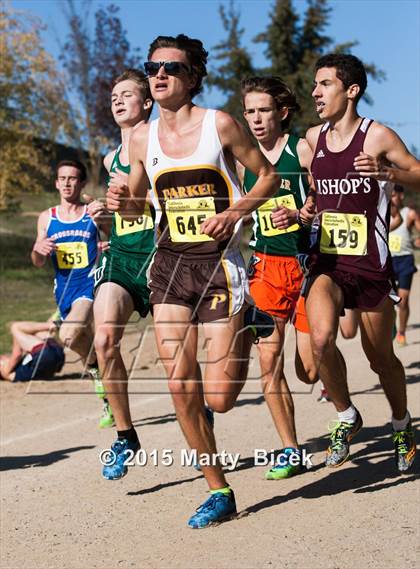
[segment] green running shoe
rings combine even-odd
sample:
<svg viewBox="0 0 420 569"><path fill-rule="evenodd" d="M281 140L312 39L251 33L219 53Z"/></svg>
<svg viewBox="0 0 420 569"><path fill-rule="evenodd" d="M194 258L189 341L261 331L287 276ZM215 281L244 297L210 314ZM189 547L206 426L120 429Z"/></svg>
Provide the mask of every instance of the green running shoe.
<svg viewBox="0 0 420 569"><path fill-rule="evenodd" d="M288 478L301 473L303 469L301 461L301 454L299 449L291 447L282 449L276 460L276 465L265 473L265 478L268 480L276 480Z"/></svg>
<svg viewBox="0 0 420 569"><path fill-rule="evenodd" d="M334 468L341 466L348 458L350 454L350 442L357 433L359 432L363 425L362 417L356 408L356 419L354 423L341 422L339 421L335 423L331 431L331 441L327 451L325 463L327 467Z"/></svg>
<svg viewBox="0 0 420 569"><path fill-rule="evenodd" d="M92 380L93 380L95 393L101 399L105 399L106 395L104 386L102 382L100 372L97 366L93 367L89 367L87 368L87 372Z"/></svg>
<svg viewBox="0 0 420 569"><path fill-rule="evenodd" d="M103 414L99 422L99 428L108 428L114 426L114 419L113 415L112 410L109 403L106 399L104 399L103 412Z"/></svg>
<svg viewBox="0 0 420 569"><path fill-rule="evenodd" d="M412 465L415 459L416 453L416 444L414 431L410 420L405 430L399 431L393 431L393 439L395 446L395 458L397 467L400 472L406 472Z"/></svg>
<svg viewBox="0 0 420 569"><path fill-rule="evenodd" d="M105 393L105 389L101 379L95 379L94 382L94 387L96 395L101 399L105 399L106 395Z"/></svg>

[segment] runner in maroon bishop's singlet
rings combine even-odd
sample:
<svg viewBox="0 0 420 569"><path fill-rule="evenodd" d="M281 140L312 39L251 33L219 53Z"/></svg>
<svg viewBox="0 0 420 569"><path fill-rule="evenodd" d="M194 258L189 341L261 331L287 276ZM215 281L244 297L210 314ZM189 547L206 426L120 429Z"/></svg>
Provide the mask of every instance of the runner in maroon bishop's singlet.
<svg viewBox="0 0 420 569"><path fill-rule="evenodd" d="M406 471L413 463L416 450L414 435L407 407L404 367L394 354L392 342L392 329L394 321L393 300L397 300L391 282L392 274L388 245L390 182L399 183L414 189L420 189L420 163L408 151L396 133L381 124L359 117L356 105L366 89L367 81L365 70L360 60L350 55L329 54L317 62L313 94L318 114L325 124L308 130L307 139L314 152L312 172L316 189L316 204L318 229L311 271L304 292L314 355L330 396L338 412L338 421L332 433L326 459L326 466L339 467L349 456L349 443L362 426L362 418L351 402L348 390L345 361L335 345L339 318L344 308L356 309L360 316L362 346L372 368L378 375L392 410L392 422L397 466L400 471ZM303 222L313 216L314 202L309 200L300 213ZM272 216L277 225L286 214L281 211Z"/></svg>

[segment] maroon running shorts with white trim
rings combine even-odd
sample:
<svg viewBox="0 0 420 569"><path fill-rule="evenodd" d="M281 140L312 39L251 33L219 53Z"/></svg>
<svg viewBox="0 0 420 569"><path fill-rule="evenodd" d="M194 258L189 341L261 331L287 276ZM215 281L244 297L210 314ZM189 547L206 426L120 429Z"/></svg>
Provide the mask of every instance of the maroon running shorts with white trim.
<svg viewBox="0 0 420 569"><path fill-rule="evenodd" d="M365 311L369 311L378 307L388 297L396 304L400 302L400 298L397 294L395 286L391 279L386 278L379 280L370 279L354 273L347 272L337 269L331 269L321 270L317 268L306 278L302 288L302 296L307 297L312 286L317 277L321 275L327 275L342 291L344 299L344 304L343 308L350 309L357 309Z"/></svg>

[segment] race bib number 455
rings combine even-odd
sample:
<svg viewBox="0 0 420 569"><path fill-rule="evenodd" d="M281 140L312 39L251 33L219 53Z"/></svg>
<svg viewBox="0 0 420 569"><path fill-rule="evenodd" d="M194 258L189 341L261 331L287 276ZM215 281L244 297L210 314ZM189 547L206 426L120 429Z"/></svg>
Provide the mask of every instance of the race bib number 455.
<svg viewBox="0 0 420 569"><path fill-rule="evenodd" d="M322 215L321 228L320 253L339 255L353 255L362 256L367 254L367 219L365 215L361 214L352 214L324 212Z"/></svg>
<svg viewBox="0 0 420 569"><path fill-rule="evenodd" d="M201 242L214 240L210 237L200 233L200 225L207 219L216 214L214 199L213 197L202 197L198 198L190 198L171 200L166 201L166 211L170 234L172 242Z"/></svg>
<svg viewBox="0 0 420 569"><path fill-rule="evenodd" d="M299 230L299 224L294 224L285 229L277 229L274 225L271 218L271 213L276 207L282 206L291 209L296 209L296 204L293 194L282 196L270 199L258 208L258 215L259 223L262 235L266 237L270 237Z"/></svg>
<svg viewBox="0 0 420 569"><path fill-rule="evenodd" d="M59 269L81 269L87 267L89 263L88 258L87 244L84 242L65 242L61 243L58 243L56 252L57 258L57 262Z"/></svg>

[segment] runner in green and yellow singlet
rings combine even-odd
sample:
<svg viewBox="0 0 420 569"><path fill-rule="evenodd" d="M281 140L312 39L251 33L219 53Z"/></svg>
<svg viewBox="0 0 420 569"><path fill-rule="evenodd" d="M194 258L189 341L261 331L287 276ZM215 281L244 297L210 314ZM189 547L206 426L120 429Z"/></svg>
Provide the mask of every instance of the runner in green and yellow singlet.
<svg viewBox="0 0 420 569"><path fill-rule="evenodd" d="M110 246L111 254L117 256L127 256L127 259L138 259L139 255L149 257L154 249L154 213L152 214L153 209L147 204L144 215L133 221L126 221L116 212L113 216L110 240ZM117 149L111 153L112 162L108 172L117 174L122 172L128 176L130 170L130 166L121 163L122 144ZM132 287L129 283L123 284L130 291ZM107 279L101 278L96 287L102 282ZM146 297L144 305L148 307L148 301ZM135 288L132 296L136 296Z"/></svg>
<svg viewBox="0 0 420 569"><path fill-rule="evenodd" d="M295 224L285 230L278 230L273 224L271 218L271 212L279 203L291 209L300 209L305 201L309 187L307 179L307 173L300 163L297 147L300 139L292 134L285 134L283 142L286 141L278 159L274 164L275 168L281 175L280 186L275 196L253 213L254 225L254 232L249 246L256 251L263 254L293 257L302 252L306 253L309 245L309 238L308 231ZM251 172L245 169L244 182L244 189L247 193L254 185L257 177Z"/></svg>
<svg viewBox="0 0 420 569"><path fill-rule="evenodd" d="M132 424L128 396L128 375L121 355L120 344L125 327L132 313L136 310L144 318L149 312L149 291L147 284L146 272L154 251L154 210L148 206L142 216L132 221L124 221L118 213L113 214L112 227L109 249L103 253L100 264L95 273L95 290L96 294L94 304L95 330L95 347L106 392L110 402L116 425L119 445L128 445L133 449L139 449L138 436ZM131 134L140 125L146 122L150 115L153 103L147 79L143 73L137 70L128 69L115 79L111 97L111 107L114 118L121 130L121 145L105 157L104 164L109 173L109 181L127 184L129 170L128 147ZM126 474L126 468L109 476L105 465L103 473L107 479L120 478ZM105 206L99 215L106 215Z"/></svg>

